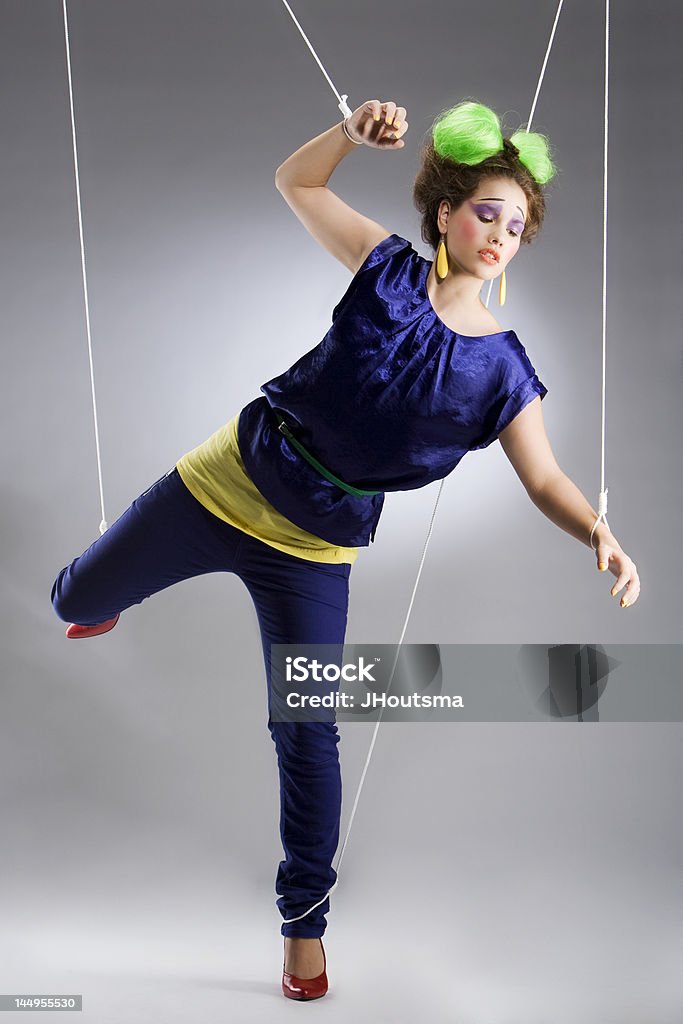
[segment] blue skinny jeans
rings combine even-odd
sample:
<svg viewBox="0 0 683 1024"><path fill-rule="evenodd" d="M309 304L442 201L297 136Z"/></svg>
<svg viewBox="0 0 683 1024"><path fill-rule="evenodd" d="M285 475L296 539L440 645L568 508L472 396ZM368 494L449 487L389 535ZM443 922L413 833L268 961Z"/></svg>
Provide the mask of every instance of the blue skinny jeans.
<svg viewBox="0 0 683 1024"><path fill-rule="evenodd" d="M317 563L284 553L231 526L208 510L191 494L174 467L140 495L120 517L78 557L60 571L52 587L51 604L60 620L88 625L106 620L177 582L206 573L233 572L243 581L253 600L260 629L268 690L268 727L276 749L280 786L280 833L285 857L279 864L276 879L277 905L283 919L297 917L322 898L337 879L331 864L338 845L342 791L338 749L339 737L336 721L272 722L270 644L320 643L337 645L341 653L346 631L351 563ZM324 935L330 897L299 920L281 924L282 936L317 937Z"/></svg>

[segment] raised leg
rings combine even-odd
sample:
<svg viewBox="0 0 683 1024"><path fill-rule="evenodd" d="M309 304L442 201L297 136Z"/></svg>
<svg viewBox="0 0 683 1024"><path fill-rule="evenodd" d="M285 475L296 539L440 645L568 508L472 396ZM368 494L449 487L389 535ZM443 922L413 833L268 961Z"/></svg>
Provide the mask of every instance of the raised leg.
<svg viewBox="0 0 683 1024"><path fill-rule="evenodd" d="M187 489L174 468L135 499L127 510L79 556L60 571L52 587L51 600L54 611L63 620L86 627L112 620L123 610L178 582L204 573L232 570L240 543L245 535L206 510Z"/></svg>

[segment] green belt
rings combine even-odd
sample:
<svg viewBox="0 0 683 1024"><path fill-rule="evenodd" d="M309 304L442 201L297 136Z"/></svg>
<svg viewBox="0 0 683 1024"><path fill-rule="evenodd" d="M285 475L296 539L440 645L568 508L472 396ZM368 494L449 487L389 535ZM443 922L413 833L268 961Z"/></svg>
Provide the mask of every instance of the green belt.
<svg viewBox="0 0 683 1024"><path fill-rule="evenodd" d="M346 483L336 476L319 462L294 436L284 420L277 416L278 421L278 428L284 435L293 447L324 477L342 489L356 496L370 496L382 493L381 491L363 489L354 487Z"/></svg>

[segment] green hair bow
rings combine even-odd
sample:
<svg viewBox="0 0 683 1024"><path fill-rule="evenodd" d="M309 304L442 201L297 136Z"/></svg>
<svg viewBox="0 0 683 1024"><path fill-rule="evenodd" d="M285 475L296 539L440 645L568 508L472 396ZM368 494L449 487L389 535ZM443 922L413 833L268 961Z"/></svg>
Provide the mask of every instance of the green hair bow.
<svg viewBox="0 0 683 1024"><path fill-rule="evenodd" d="M475 165L503 151L505 142L498 116L491 108L473 101L463 101L440 115L434 124L432 134L435 151L440 155L468 165ZM540 133L518 130L508 139L517 151L520 161L539 184L545 184L557 173L550 157L548 140Z"/></svg>

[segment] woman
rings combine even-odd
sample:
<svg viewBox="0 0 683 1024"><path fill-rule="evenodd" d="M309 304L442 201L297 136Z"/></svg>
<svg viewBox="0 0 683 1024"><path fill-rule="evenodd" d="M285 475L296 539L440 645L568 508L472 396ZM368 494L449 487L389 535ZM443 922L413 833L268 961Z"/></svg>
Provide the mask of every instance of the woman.
<svg viewBox="0 0 683 1024"><path fill-rule="evenodd" d="M262 386L263 393L135 500L106 533L59 573L51 593L54 610L69 622L68 637L94 636L112 629L124 609L181 580L207 572L232 571L243 580L254 600L261 632L268 688L269 728L276 746L281 786L281 836L286 858L279 865L276 885L285 946L282 989L290 999L316 999L328 990L323 942L330 889L337 878L331 864L338 843L341 797L336 723L272 721L270 643L344 643L350 570L359 548L373 541L386 490L409 490L446 476L467 452L485 447L498 439L533 502L557 525L596 551L599 570L610 569L617 578L612 594L627 588L621 605L634 604L641 589L635 565L602 522L590 536L597 514L555 462L544 428L540 402L547 392L514 331L502 329L478 296L483 283L503 273L523 243L531 242L541 228L545 205L541 186L555 174L544 137L521 131L504 140L496 113L470 100L456 105L435 120L414 185L414 200L422 218L422 237L437 253L433 263L418 255L409 242L349 208L325 184L340 160L361 144L380 149L401 149L407 126L405 107L370 99L346 119L299 149L278 168L275 185L312 235L355 274L332 316L333 324L323 340L285 372Z"/></svg>

